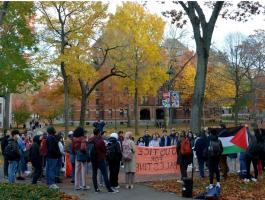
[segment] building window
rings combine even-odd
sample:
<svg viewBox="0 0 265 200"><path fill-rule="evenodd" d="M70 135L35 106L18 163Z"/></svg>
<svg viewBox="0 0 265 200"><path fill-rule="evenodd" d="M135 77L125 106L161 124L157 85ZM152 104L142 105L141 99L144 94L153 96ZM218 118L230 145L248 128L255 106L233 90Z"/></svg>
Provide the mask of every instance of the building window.
<svg viewBox="0 0 265 200"><path fill-rule="evenodd" d="M124 109L124 116L127 116L128 114L128 109Z"/></svg>
<svg viewBox="0 0 265 200"><path fill-rule="evenodd" d="M2 114L2 103L0 103L0 114Z"/></svg>
<svg viewBox="0 0 265 200"><path fill-rule="evenodd" d="M98 107L99 103L99 99L96 99L96 104Z"/></svg>
<svg viewBox="0 0 265 200"><path fill-rule="evenodd" d="M96 117L99 118L100 116L100 111L98 110L96 110Z"/></svg>
<svg viewBox="0 0 265 200"><path fill-rule="evenodd" d="M90 110L88 108L86 112L87 118L90 118Z"/></svg>
<svg viewBox="0 0 265 200"><path fill-rule="evenodd" d="M109 108L108 113L109 118L112 118L112 109L110 109Z"/></svg>
<svg viewBox="0 0 265 200"><path fill-rule="evenodd" d="M120 116L123 117L124 117L124 109L120 109Z"/></svg>
<svg viewBox="0 0 265 200"><path fill-rule="evenodd" d="M147 105L148 103L148 96L144 96L142 99L142 103L143 105Z"/></svg>

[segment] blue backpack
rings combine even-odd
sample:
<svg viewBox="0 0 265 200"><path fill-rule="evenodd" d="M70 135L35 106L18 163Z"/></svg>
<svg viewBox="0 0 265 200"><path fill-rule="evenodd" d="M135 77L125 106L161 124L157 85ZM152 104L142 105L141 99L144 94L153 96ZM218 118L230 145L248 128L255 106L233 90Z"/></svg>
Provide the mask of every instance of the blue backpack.
<svg viewBox="0 0 265 200"><path fill-rule="evenodd" d="M208 190L205 195L205 199L214 199L219 200L220 198L220 187L214 186L214 187Z"/></svg>

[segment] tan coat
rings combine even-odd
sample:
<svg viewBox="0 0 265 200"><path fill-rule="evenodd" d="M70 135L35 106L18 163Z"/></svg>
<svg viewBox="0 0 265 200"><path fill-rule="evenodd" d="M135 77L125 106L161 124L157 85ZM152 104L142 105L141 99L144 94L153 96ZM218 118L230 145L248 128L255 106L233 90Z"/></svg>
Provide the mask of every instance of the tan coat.
<svg viewBox="0 0 265 200"><path fill-rule="evenodd" d="M129 139L130 140L126 140L122 143L125 144L123 143L128 143L133 153L132 159L129 161L124 161L124 167L125 173L132 172L134 172L135 174L136 170L136 155L135 153L136 149L134 141L133 141Z"/></svg>

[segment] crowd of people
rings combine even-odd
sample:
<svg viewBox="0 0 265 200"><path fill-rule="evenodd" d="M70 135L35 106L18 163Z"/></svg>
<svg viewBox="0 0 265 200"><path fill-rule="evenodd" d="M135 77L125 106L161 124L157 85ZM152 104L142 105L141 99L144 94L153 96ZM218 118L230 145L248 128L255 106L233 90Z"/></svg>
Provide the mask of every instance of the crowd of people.
<svg viewBox="0 0 265 200"><path fill-rule="evenodd" d="M47 132L43 133L39 131L32 139L25 133L21 133L15 129L10 132L4 130L4 135L1 140L1 147L4 160L4 175L7 179L9 183L13 183L17 180L24 180L27 174L28 168L28 163L30 161L33 169L32 178L32 184L36 184L42 176L46 178L47 185L51 188L56 189L60 188L55 184L63 182L60 178L62 169L65 164L65 155L69 154L72 167L71 180L76 190L86 190L91 188L87 185L86 178L88 170L92 168L92 180L95 192L100 192L98 181L99 179L101 185L105 185L108 192L115 193L120 189L118 178L121 162L124 168L127 189L133 189L134 185L134 178L136 169L135 150L135 145L132 139L132 133L127 131L125 135L121 130L119 133L113 133L108 137L104 136L103 126L95 124L95 128L92 135L87 135L85 130L81 127L77 127L74 131L70 131L65 141L61 132L57 133L54 127L48 127ZM101 173L98 175L98 170Z"/></svg>
<svg viewBox="0 0 265 200"><path fill-rule="evenodd" d="M240 164L240 177L246 182L252 181L256 182L258 178L258 163L262 163L262 169L264 169L265 149L264 145L265 141L265 133L256 127L248 129L248 147L246 151L239 154L224 155L222 154L223 150L222 142L218 139L218 130L205 128L200 134L195 135L190 131L177 132L175 129L171 129L169 134L164 128L161 135L156 132L150 137L148 130L145 130L144 135L135 141L131 132L126 132L124 136L123 130L116 133L111 133L108 138L104 129L105 124L99 121L94 124L93 134L89 135L82 127L77 127L74 131L70 131L67 136L65 140L62 133L57 133L54 127L48 127L46 132L39 132L32 138L26 133L21 133L15 129L10 132L4 130L4 135L1 140L1 148L4 159L4 175L8 180L9 183L14 183L16 179L23 181L29 172L28 165L30 161L33 168L32 179L32 184L36 184L42 177L46 177L47 185L51 188L56 189L60 188L55 184L63 182L60 178L62 169L65 164L65 155L69 154L72 169L71 178L71 182L76 190L86 190L90 188L86 182L88 170L91 169L92 173L92 180L95 192L100 192L101 188L98 183L105 186L108 192L115 193L119 191L119 178L120 166L124 167L126 188L133 189L136 169L136 146L155 147L176 146L177 154L177 164L180 166L181 178L183 180L188 177L188 166L197 164L200 178L205 178L205 168L207 167L209 171L209 188L214 187L214 175L216 178L216 187L220 187L220 170L222 175L226 179L228 171L227 158L234 160L239 156ZM254 170L254 176L251 175L250 168L252 162ZM226 130L225 125L221 129ZM197 162L194 161L196 157Z"/></svg>

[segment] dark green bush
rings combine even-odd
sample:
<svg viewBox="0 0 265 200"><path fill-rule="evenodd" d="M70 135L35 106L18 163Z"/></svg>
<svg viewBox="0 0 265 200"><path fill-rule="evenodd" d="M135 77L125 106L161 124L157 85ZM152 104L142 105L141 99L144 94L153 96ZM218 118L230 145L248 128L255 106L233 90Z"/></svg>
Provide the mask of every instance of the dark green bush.
<svg viewBox="0 0 265 200"><path fill-rule="evenodd" d="M63 194L62 194L57 190L50 189L46 186L41 185L21 184L0 184L0 199L3 200L58 200L63 199Z"/></svg>

